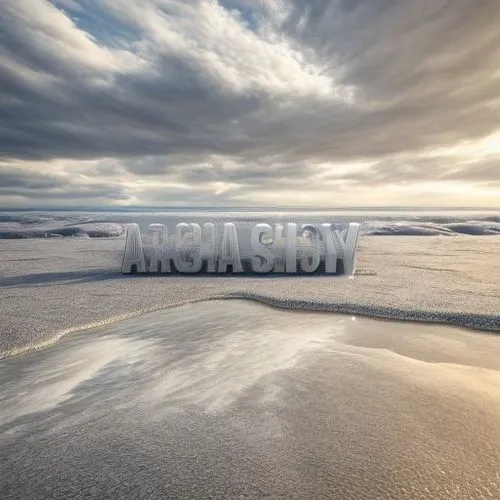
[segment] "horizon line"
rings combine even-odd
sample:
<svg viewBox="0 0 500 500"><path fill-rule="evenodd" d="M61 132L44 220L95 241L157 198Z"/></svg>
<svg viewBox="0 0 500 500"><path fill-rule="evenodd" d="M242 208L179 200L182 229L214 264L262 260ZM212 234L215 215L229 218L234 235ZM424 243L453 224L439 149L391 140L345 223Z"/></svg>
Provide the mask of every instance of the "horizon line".
<svg viewBox="0 0 500 500"><path fill-rule="evenodd" d="M141 211L180 211L185 210L189 211L204 210L218 211L216 210L261 211L351 211L355 210L378 211L423 211L430 210L459 211L500 211L500 207L483 207L471 206L465 207L443 206L431 205L433 206L397 206L393 205L389 206L319 206L315 207L307 206L278 206L274 205L264 206L260 205L254 206L230 205L212 206L214 205L203 205L195 206L191 205L169 206L127 205L129 206L76 206L70 207L66 206L46 207L0 207L0 212L20 212L24 211L29 212L35 211L40 212L65 211L70 212L80 211L93 212L128 212L136 210Z"/></svg>

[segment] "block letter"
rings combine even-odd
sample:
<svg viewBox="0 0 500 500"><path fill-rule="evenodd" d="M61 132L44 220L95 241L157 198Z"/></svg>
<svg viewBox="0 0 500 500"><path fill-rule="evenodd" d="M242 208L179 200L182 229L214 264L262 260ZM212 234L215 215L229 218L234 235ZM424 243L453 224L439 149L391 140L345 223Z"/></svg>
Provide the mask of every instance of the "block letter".
<svg viewBox="0 0 500 500"><path fill-rule="evenodd" d="M337 267L337 250L335 245L334 236L332 229L332 224L326 223L322 223L319 227L324 243L325 249L325 273L336 273Z"/></svg>
<svg viewBox="0 0 500 500"><path fill-rule="evenodd" d="M361 225L358 223L349 223L347 234L344 238L340 231L336 230L334 232L334 236L337 248L337 250L341 249L341 256L343 263L344 273L347 275L353 275L355 271L355 256L359 234Z"/></svg>
<svg viewBox="0 0 500 500"><path fill-rule="evenodd" d="M205 223L203 227L202 240L202 259L206 260L207 264L206 271L209 273L216 273L216 236L215 227L213 223Z"/></svg>
<svg viewBox="0 0 500 500"><path fill-rule="evenodd" d="M141 236L138 224L133 223L127 225L127 230L125 247L122 265L122 273L129 274L133 272L142 273L146 273L146 266L144 253Z"/></svg>
<svg viewBox="0 0 500 500"><path fill-rule="evenodd" d="M252 258L252 271L259 273L268 273L273 269L275 258L273 253L263 242L263 236L273 239L273 228L267 224L262 223L257 225L252 229L251 240L251 247L254 255Z"/></svg>
<svg viewBox="0 0 500 500"><path fill-rule="evenodd" d="M162 224L150 224L148 227L148 231L151 236L152 241L152 245L150 258L149 271L151 272L170 273L171 271L168 249L168 234L167 227Z"/></svg>
<svg viewBox="0 0 500 500"><path fill-rule="evenodd" d="M318 229L314 226L310 224L303 224L301 230L302 236L307 230L311 235L310 243L304 244L302 246L302 255L300 261L300 267L303 272L311 273L317 270L320 263L320 250Z"/></svg>
<svg viewBox="0 0 500 500"><path fill-rule="evenodd" d="M220 273L227 272L227 266L232 264L232 271L235 273L243 272L243 268L240 257L237 235L235 225L232 223L225 223L218 265L218 272Z"/></svg>
<svg viewBox="0 0 500 500"><path fill-rule="evenodd" d="M201 228L199 224L195 223L185 224L187 223L179 223L176 227L176 248L174 260L175 266L179 272L192 273L200 272L202 268L201 249Z"/></svg>
<svg viewBox="0 0 500 500"><path fill-rule="evenodd" d="M286 244L286 273L297 273L297 224L293 223L287 223Z"/></svg>

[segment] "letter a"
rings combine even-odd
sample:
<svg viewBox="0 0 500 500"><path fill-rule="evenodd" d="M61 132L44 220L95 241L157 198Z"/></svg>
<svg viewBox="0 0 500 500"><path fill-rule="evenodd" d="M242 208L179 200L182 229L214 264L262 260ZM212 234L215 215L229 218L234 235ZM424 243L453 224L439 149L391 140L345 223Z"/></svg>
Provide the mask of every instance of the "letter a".
<svg viewBox="0 0 500 500"><path fill-rule="evenodd" d="M240 257L237 235L235 225L232 223L225 223L218 265L218 272L220 273L227 272L227 266L232 264L232 271L235 273L243 272L243 269Z"/></svg>
<svg viewBox="0 0 500 500"><path fill-rule="evenodd" d="M142 273L146 273L146 265L139 226L135 223L127 225L127 230L125 248L122 264L122 273L129 274L133 272Z"/></svg>

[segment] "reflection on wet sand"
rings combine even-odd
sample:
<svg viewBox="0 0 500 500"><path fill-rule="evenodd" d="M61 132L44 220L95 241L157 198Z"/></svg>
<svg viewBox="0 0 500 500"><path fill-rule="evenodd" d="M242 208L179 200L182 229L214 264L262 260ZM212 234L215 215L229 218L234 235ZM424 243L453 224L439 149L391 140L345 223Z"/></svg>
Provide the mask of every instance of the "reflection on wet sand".
<svg viewBox="0 0 500 500"><path fill-rule="evenodd" d="M3 470L0 486L1 498L108 498L131 497L154 498L221 498L458 499L500 498L500 355L499 337L441 326L381 321L317 313L283 312L240 300L200 303L148 315L68 337L49 349L0 362L0 424Z"/></svg>

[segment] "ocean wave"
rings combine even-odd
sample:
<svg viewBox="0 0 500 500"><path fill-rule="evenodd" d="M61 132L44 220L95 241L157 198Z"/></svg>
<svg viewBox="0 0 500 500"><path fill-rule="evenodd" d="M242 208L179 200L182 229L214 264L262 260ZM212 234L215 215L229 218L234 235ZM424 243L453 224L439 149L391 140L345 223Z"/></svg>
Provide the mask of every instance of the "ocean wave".
<svg viewBox="0 0 500 500"><path fill-rule="evenodd" d="M244 300L264 305L275 309L290 310L300 312L317 312L368 317L374 319L446 325L488 332L500 332L500 317L496 315L424 310L420 309L406 309L391 307L372 306L358 303L345 303L327 302L307 299L303 300L297 300L247 292L210 294L201 297L175 301L143 308L138 308L125 313L84 323L76 324L68 328L56 331L48 338L30 345L20 346L5 350L0 349L0 359L18 355L46 348L57 342L63 337L69 334L93 329L156 312L203 302L219 301Z"/></svg>
<svg viewBox="0 0 500 500"><path fill-rule="evenodd" d="M500 222L491 222L477 221L468 222L451 224L446 224L445 227L451 230L456 233L462 234L475 235L496 235L500 234Z"/></svg>
<svg viewBox="0 0 500 500"><path fill-rule="evenodd" d="M116 237L123 234L127 223L138 223L142 232L146 232L149 223L164 223L171 227L180 222L193 221L201 223L232 220L243 225L265 221L269 223L293 221L299 223L316 223L328 221L347 222L358 222L362 224L361 233L368 236L451 236L458 235L481 236L491 236L500 235L500 216L495 213L475 212L468 213L454 212L421 213L415 212L356 212L352 211L336 212L329 211L307 212L225 212L209 211L194 215L189 212L116 213L52 212L43 213L35 212L0 213L0 239L39 238L58 238L77 237L81 238Z"/></svg>
<svg viewBox="0 0 500 500"><path fill-rule="evenodd" d="M436 236L443 235L448 236L462 234L476 236L485 236L500 235L500 222L476 221L467 221L463 222L443 223L439 224L435 222L424 223L406 222L400 222L381 225L368 223L364 228L363 233L367 235L372 235L385 236L389 235L406 236Z"/></svg>
<svg viewBox="0 0 500 500"><path fill-rule="evenodd" d="M69 237L74 238L87 238L116 237L122 235L125 230L124 225L113 223L94 224L83 224L76 226L66 226L57 228L37 229L25 228L27 227L3 230L0 230L0 239L16 239L39 238L65 238Z"/></svg>
<svg viewBox="0 0 500 500"><path fill-rule="evenodd" d="M365 226L363 229L363 233L367 235L378 236L389 236L393 235L402 236L428 236L449 235L453 234L453 230L434 224L393 223L395 224L387 224L379 226L375 225L371 226Z"/></svg>

